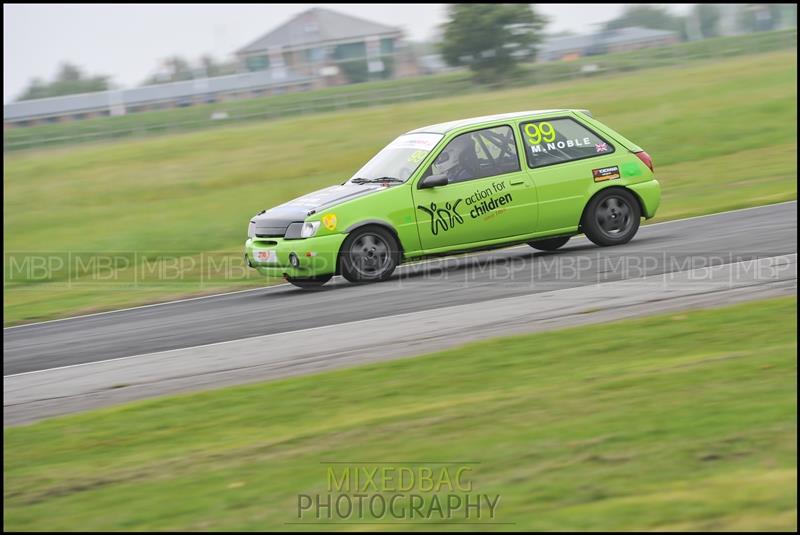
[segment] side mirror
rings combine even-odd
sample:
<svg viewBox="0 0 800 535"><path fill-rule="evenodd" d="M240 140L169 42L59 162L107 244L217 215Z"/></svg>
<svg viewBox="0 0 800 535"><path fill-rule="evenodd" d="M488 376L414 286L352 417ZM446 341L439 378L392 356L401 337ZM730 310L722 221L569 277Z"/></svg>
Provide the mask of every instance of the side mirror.
<svg viewBox="0 0 800 535"><path fill-rule="evenodd" d="M443 174L434 174L423 178L419 185L419 188L431 188L435 187L444 186L448 184L448 177Z"/></svg>

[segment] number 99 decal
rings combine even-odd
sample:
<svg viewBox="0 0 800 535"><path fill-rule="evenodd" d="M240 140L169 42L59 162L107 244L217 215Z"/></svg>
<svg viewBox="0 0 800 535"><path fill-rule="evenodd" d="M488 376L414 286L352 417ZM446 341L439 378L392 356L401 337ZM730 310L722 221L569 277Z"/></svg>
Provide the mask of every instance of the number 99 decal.
<svg viewBox="0 0 800 535"><path fill-rule="evenodd" d="M530 145L538 145L542 142L551 142L555 141L556 133L552 125L548 122L544 122L540 123L528 123L524 128L526 134Z"/></svg>

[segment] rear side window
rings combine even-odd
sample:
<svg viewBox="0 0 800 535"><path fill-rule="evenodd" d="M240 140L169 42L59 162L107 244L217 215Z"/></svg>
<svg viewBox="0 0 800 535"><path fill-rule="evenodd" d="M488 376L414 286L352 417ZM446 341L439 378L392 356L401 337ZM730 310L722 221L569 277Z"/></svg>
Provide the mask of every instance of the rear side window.
<svg viewBox="0 0 800 535"><path fill-rule="evenodd" d="M560 118L522 123L520 127L529 167L534 168L613 153L614 149L613 145L599 136L589 129L571 118Z"/></svg>

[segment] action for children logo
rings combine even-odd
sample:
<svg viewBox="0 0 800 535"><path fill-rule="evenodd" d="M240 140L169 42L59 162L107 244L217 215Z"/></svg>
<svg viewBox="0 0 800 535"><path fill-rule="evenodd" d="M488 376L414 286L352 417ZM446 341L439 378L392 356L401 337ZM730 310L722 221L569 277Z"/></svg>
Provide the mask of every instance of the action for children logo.
<svg viewBox="0 0 800 535"><path fill-rule="evenodd" d="M427 213L431 218L431 231L433 235L437 235L440 229L444 231L454 228L458 224L464 223L462 216L457 212L457 208L463 199L459 199L452 204L448 201L442 206L438 206L435 202L431 202L429 208L421 205L417 207Z"/></svg>
<svg viewBox="0 0 800 535"><path fill-rule="evenodd" d="M411 463L400 462L382 463L354 463L330 462L324 465L325 491L319 493L297 494L296 521L291 523L323 523L339 521L350 524L359 522L372 523L376 521L404 523L446 521L465 523L497 523L501 495L492 493L482 493L477 490L473 477L477 462Z"/></svg>
<svg viewBox="0 0 800 535"><path fill-rule="evenodd" d="M460 198L453 202L447 201L442 205L432 201L429 206L418 205L417 208L429 215L431 219L431 232L435 237L440 231L447 231L464 222L462 215L458 213L457 208L463 202L471 208L469 214L472 219L488 214L511 202L513 198L510 193L503 193L507 184L503 182L493 182L492 186L476 191L465 199Z"/></svg>

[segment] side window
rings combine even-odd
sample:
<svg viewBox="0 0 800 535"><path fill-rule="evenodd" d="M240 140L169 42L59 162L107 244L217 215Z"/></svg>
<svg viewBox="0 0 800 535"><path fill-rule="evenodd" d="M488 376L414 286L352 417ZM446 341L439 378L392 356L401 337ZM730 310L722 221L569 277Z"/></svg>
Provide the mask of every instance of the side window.
<svg viewBox="0 0 800 535"><path fill-rule="evenodd" d="M521 133L529 167L533 168L613 153L615 147L590 130L571 118L561 118L528 122L520 125Z"/></svg>
<svg viewBox="0 0 800 535"><path fill-rule="evenodd" d="M442 174L447 176L449 183L454 183L500 175L521 170L512 128L508 126L500 126L459 135L449 142L425 173L425 177L435 174Z"/></svg>

